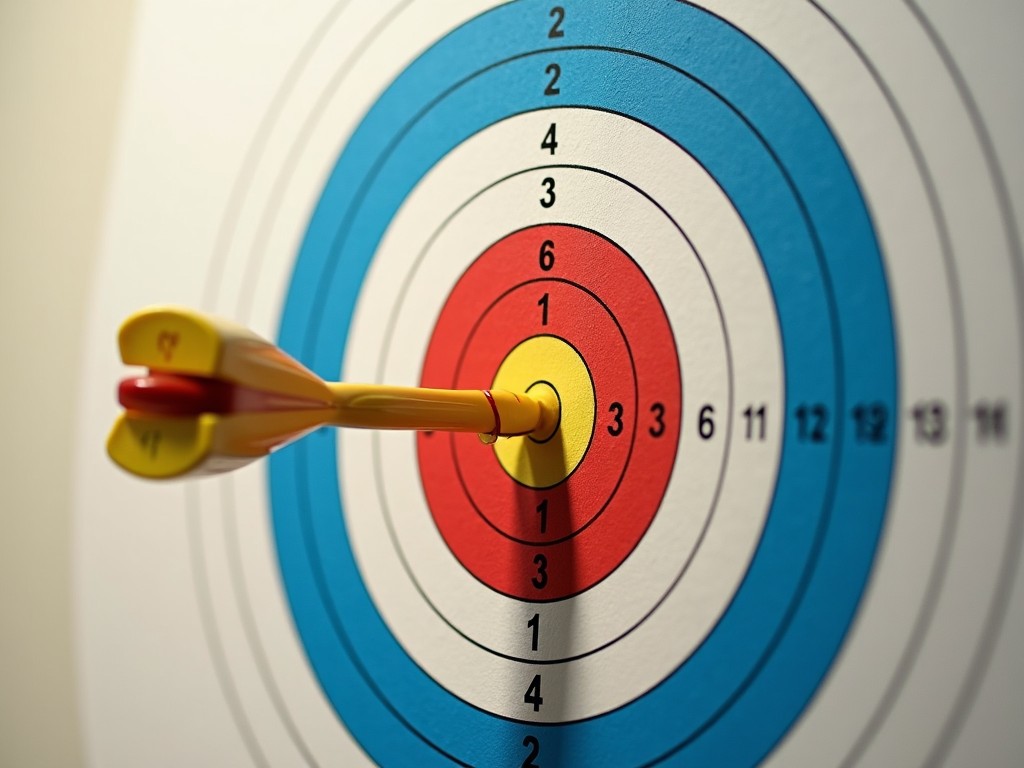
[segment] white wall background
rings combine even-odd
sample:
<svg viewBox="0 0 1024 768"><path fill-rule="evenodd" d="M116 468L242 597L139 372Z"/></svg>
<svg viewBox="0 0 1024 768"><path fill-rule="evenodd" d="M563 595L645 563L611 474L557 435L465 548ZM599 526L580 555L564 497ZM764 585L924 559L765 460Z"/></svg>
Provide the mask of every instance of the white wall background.
<svg viewBox="0 0 1024 768"><path fill-rule="evenodd" d="M110 152L114 142L119 93L132 16L131 0L1 0L0 5L0 354L0 648L0 766L80 766L82 762L71 644L71 495L70 479L76 398L72 397L79 362L82 324L100 232Z"/></svg>

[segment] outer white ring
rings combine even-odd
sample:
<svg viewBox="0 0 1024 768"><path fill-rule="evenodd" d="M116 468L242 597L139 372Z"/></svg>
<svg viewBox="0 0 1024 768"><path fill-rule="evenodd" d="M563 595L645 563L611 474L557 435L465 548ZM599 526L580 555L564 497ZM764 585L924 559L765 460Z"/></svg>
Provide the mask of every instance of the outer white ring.
<svg viewBox="0 0 1024 768"><path fill-rule="evenodd" d="M201 300L195 275L211 269L206 260L210 248L222 246L213 239L213 222L203 248L172 247L159 258L178 259L192 253L198 261L193 269L180 269L188 293L161 285L152 289L152 302L170 298L239 320L268 338L274 338L294 261L312 210L322 190L325 170L330 168L353 130L387 85L415 58L447 32L506 0L448 0L443 4L414 1L395 13L400 3L389 0L349 0L337 13L283 101L278 119L271 125L247 186L229 242L223 243L221 279L207 278L205 302ZM321 766L373 765L324 695L296 633L276 558L265 466L253 465L224 477L198 483L197 496L201 513L193 519L205 542L200 554L210 593L212 618L238 699L261 751L271 766L308 764L307 752ZM108 308L110 328L140 304L139 285L135 281L117 306ZM232 749L238 750L234 726L226 723L221 730ZM224 747L222 764L236 764L245 757ZM235 538L227 536L225 515L234 515ZM259 670L261 656L268 661L269 687ZM253 113L252 126L267 108L262 100ZM237 183L240 168L230 164L225 172ZM279 22L290 25L297 15L292 7ZM136 264L139 247L129 246L128 263ZM200 201L196 213L205 215L214 208ZM120 374L112 370L102 376L106 386ZM130 712L118 716L118 729L133 717ZM205 162L204 172L223 159L218 155ZM180 745L181 731L174 727L169 739ZM310 34L311 24L298 24L303 39ZM367 48L361 45L381 25L380 32ZM167 509L167 520L181 515L180 508ZM287 721L275 707L275 695L287 714ZM258 647L244 625L251 620ZM204 722L201 738L210 738L209 722ZM137 520L138 503L130 508L130 520ZM215 680L214 672L204 668L204 680ZM124 712L124 696L111 711ZM170 559L186 563L188 553ZM175 710L195 707L192 700ZM137 730L151 733L152 723ZM103 334L106 349L112 333ZM243 605L253 610L248 620Z"/></svg>
<svg viewBox="0 0 1024 768"><path fill-rule="evenodd" d="M758 255L728 200L697 163L660 135L628 119L589 110L557 110L512 117L468 140L432 169L395 218L379 250L357 306L345 368L348 380L379 376L381 350L387 347L387 318L400 287L388 276L412 273L416 251L461 198L540 159L535 146L554 118L559 124L558 162L593 166L624 175L679 218L701 252L720 297L733 348L734 380L744 382L736 401L767 402L772 440L761 443L734 442L715 518L686 577L657 612L624 639L597 654L563 665L544 667L545 681L562 674L573 678L566 701L545 717L524 711L522 693L534 667L499 658L455 635L426 604L411 581L401 585L402 564L391 547L374 491L366 489L373 436L349 431L339 436L340 479L354 550L372 596L403 646L435 679L473 704L510 717L566 720L593 715L631 700L669 674L705 636L725 607L745 570L767 511L778 461L782 386L781 351L774 311ZM530 658L525 621L542 611L542 625L571 628L550 653L560 659L601 646L630 626L626 617L641 618L670 586L693 543L715 487L705 478L718 476L726 434L725 354L705 345L714 336L717 313L698 263L663 213L636 191L594 172L558 168L559 203L542 217L536 193L547 170L515 176L485 192L448 224L417 269L430 280L415 280L403 303L383 374L389 381L416 382L431 329L421 319L438 316L449 287L477 254L506 232L546 220L581 224L606 234L638 260L662 298L680 346L683 370L683 432L676 472L658 517L633 554L606 580L572 600L540 605L504 598L478 583L455 561L432 525L420 488L407 480L417 467L412 436L394 433L381 436L382 455L389 457L381 485L400 524L397 534L427 593L462 630L498 652ZM698 404L716 402L719 438L704 443L697 436ZM624 163L617 143L641 149L649 164ZM687 508L688 494L700 495L703 513L670 514ZM662 245L675 239L683 248L680 259L665 258Z"/></svg>
<svg viewBox="0 0 1024 768"><path fill-rule="evenodd" d="M791 2L762 6L707 0L701 3L756 39L791 72L828 120L861 184L882 246L898 339L901 420L887 520L871 580L856 621L829 676L772 761L779 766L837 763L918 765L938 759L933 753L967 680L994 595L1014 511L1014 482L1020 473L1021 333L1010 252L995 190L965 105L939 54L907 3L894 4L872 0L858 4ZM942 446L925 445L915 440L909 412L915 403L937 398L950 406L949 437ZM979 400L1006 402L1015 422L1004 445L978 444L970 411ZM901 125L863 61L824 14L830 13L871 61L895 99L905 124ZM934 186L937 219L904 130L911 132ZM943 557L943 525L951 508L955 521L948 557ZM964 342L958 343L952 307L956 295L962 303ZM941 226L947 227L953 272L944 264ZM934 614L925 597L934 592Z"/></svg>

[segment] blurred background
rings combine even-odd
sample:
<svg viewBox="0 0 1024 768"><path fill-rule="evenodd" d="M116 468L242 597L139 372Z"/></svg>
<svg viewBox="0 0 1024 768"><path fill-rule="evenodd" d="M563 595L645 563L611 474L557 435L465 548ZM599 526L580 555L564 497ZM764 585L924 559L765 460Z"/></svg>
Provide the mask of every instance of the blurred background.
<svg viewBox="0 0 1024 768"><path fill-rule="evenodd" d="M3 354L0 384L0 584L0 766L80 766L82 762L72 655L71 570L71 473L76 400L74 392L84 314L100 239L110 160L115 140L120 88L132 21L132 2L121 0L1 0L0 9L0 343Z"/></svg>

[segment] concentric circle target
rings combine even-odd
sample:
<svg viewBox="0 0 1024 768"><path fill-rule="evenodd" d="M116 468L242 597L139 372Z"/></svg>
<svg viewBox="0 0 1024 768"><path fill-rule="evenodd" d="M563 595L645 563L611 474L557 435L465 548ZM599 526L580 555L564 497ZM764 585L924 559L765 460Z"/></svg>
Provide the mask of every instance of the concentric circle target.
<svg viewBox="0 0 1024 768"><path fill-rule="evenodd" d="M556 430L484 444L477 435L321 430L270 457L268 483L255 471L189 492L189 528L205 631L236 720L257 763L273 755L312 765L358 753L381 765L919 765L943 760L972 701L1004 613L1020 547L1018 491L1021 388L1020 253L998 166L971 95L927 15L911 3L833 8L827 3L558 2L399 3L335 9L310 42L241 178L207 296L214 310L277 331L279 345L324 378L441 387L542 391L561 405ZM245 537L243 507L269 510L267 527Z"/></svg>
<svg viewBox="0 0 1024 768"><path fill-rule="evenodd" d="M744 749L738 760L754 761L774 744L805 705L838 648L864 586L885 508L892 457L892 433L864 441L833 415L858 407L884 418L895 411L895 355L887 289L875 238L857 186L832 134L788 74L735 28L686 6L665 5L643 20L646 28L580 24L575 46L533 49L504 41L475 62L464 40L485 39L531 14L527 5L495 9L455 31L412 64L382 95L342 153L308 230L282 323L281 343L324 374L336 366L355 307L353 276L365 271L405 199L438 162L474 135L507 118L562 107L568 114L532 135L522 131L512 148L524 169L512 178L495 174L487 187L523 190L511 201L539 226L561 215L560 200L587 192L566 182L581 171L562 142L574 135L572 115L589 109L622 116L665 138L698 162L735 208L760 256L773 296L786 375L784 396L733 403L732 441L781 442L773 498L741 583L724 597L716 623L689 656L626 654L630 669L646 663L653 672L633 676L610 702L599 682L577 682L572 658L539 665L526 654L512 660L481 642L475 647L496 657L469 680L398 640L388 624L360 619L378 613L367 586L337 554L354 550L337 508L351 519L388 510L347 510L328 469L347 454L320 440L279 457L271 481L280 543L295 539L288 529L306 524L314 530L313 544L295 555L282 546L282 565L289 590L318 594L318 600L293 600L297 624L323 686L348 723L345 700L362 684L427 745L475 764L490 764L507 745L509 721L560 723L566 739L579 734L582 765L603 757L646 762L686 750ZM468 330L461 345L467 376L492 373L523 335L516 320L539 308L541 327L574 346L591 370L599 418L609 413L608 436L651 440L664 423L640 431L639 381L665 379L672 369L641 374L628 349L658 331L639 317L618 340L600 305L615 304L610 320L628 310L614 286L546 282L533 263L533 247L519 247L525 258L484 252L477 265L499 257L504 273L495 290L468 289L481 342ZM582 518L598 522L545 550L496 534L488 505L499 508L497 494L473 491L473 482L487 483L487 466L468 457L468 447L456 438L452 445L467 504L430 490L443 473L424 447L420 462L428 503L453 554L469 572L507 600L567 600L601 580L629 553L588 542L607 526L639 525L639 532L608 539L633 549L649 518L633 489L649 487L651 460L627 461L608 509L582 507ZM732 82L720 72L703 72L701 56L665 48L663 30L691 24L711 39L719 35L759 78ZM549 499L516 491L516 481L504 477L520 516L571 506L572 480L586 477L586 461ZM536 613L515 630L535 648L572 630L571 622L552 627ZM714 415L728 408L719 398L693 404L700 438L714 441ZM473 638L454 627L432 642L451 644L446 657L469 669L465 643ZM774 93L787 120L759 112L764 91ZM614 261L596 249L591 271L609 270L616 284ZM668 723L660 716L685 692L689 705ZM628 194L644 194L645 183L608 176ZM781 408L792 409L797 427L782 431ZM660 417L676 404L653 399L649 407ZM635 392L613 379L632 368ZM452 721L472 736L453 744ZM752 718L766 740L737 739L752 730ZM595 472L609 474L598 462L607 449L594 445ZM633 289L637 314L652 301ZM624 730L636 735L628 744L610 736ZM355 665L349 674L336 663L342 654ZM458 362L451 380L468 385ZM591 653L594 662L614 647L614 642ZM453 200L451 217L473 198ZM492 457L493 483L504 480ZM458 285L449 300L462 310ZM727 344L730 315L721 311ZM672 221L685 238L686 219ZM558 376L540 369L538 381ZM676 514L666 503L658 514Z"/></svg>

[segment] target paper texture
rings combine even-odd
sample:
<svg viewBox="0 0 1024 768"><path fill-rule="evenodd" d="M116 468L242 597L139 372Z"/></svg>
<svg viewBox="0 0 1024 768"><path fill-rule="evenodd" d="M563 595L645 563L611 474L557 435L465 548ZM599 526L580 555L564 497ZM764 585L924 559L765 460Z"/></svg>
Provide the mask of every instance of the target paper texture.
<svg viewBox="0 0 1024 768"><path fill-rule="evenodd" d="M1021 252L1010 196L1014 177L997 156L991 135L1014 116L983 110L945 34L957 19L913 4L518 3L352 3L234 16L204 8L147 8L142 12L90 344L107 349L119 317L149 302L187 303L250 325L326 378L437 386L550 385L587 417L534 456L476 445L474 436L319 431L262 463L216 480L151 486L116 474L98 449L111 412L95 407L119 373L109 354L95 357L84 388L77 541L82 682L89 747L98 764L515 765L910 765L1014 754L1019 734L990 717L1020 701L984 681L1019 669L996 646L1021 628L1012 593L1020 547Z"/></svg>

